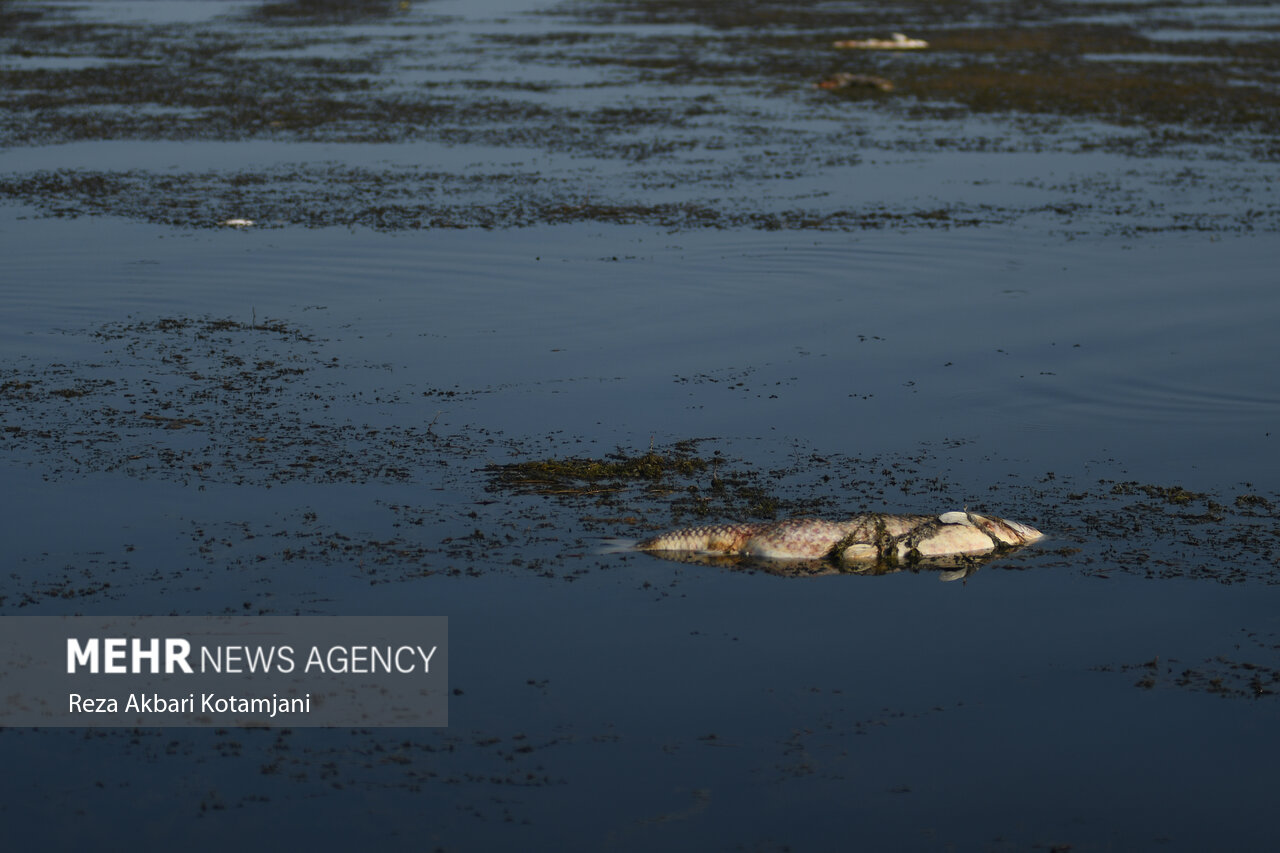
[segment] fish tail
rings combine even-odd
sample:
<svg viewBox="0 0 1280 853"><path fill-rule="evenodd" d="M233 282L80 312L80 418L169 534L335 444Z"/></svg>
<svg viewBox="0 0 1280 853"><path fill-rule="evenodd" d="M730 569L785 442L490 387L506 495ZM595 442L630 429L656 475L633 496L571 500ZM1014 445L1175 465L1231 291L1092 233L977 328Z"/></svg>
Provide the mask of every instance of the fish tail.
<svg viewBox="0 0 1280 853"><path fill-rule="evenodd" d="M1029 544L1044 538L1044 534L1035 528L1025 524L1007 519L982 516L968 512L969 519L974 526L980 529L998 543L1007 546L1015 546Z"/></svg>
<svg viewBox="0 0 1280 853"><path fill-rule="evenodd" d="M628 552L637 550L640 541L634 539L618 538L608 538L602 540L600 545L596 550L596 554L615 554Z"/></svg>

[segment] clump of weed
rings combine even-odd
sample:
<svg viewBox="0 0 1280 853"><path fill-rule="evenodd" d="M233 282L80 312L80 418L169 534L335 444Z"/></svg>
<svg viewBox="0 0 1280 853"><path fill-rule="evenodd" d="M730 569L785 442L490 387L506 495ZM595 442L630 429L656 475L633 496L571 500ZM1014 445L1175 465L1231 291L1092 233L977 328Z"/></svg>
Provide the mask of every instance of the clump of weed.
<svg viewBox="0 0 1280 853"><path fill-rule="evenodd" d="M619 450L602 458L578 457L549 458L489 466L490 489L571 498L593 497L598 503L609 505L615 513L627 513L646 529L687 521L770 519L798 512L820 512L823 508L821 499L789 500L778 495L760 472L726 467L718 452L706 457L696 452L697 440L683 440L663 449L650 448L644 454ZM662 521L649 519L655 511L670 518Z"/></svg>
<svg viewBox="0 0 1280 853"><path fill-rule="evenodd" d="M578 496L620 491L636 484L646 485L652 490L675 490L675 478L687 478L701 473L711 467L712 462L677 448L665 453L650 448L645 454L633 454L620 450L604 458L571 457L526 461L489 466L494 484L500 487L529 493Z"/></svg>
<svg viewBox="0 0 1280 853"><path fill-rule="evenodd" d="M1173 505L1186 505L1206 497L1203 493L1192 492L1179 485L1169 486L1162 486L1132 482L1125 482L1114 485L1112 489L1112 495L1129 495L1144 494L1153 499L1157 499Z"/></svg>
<svg viewBox="0 0 1280 853"><path fill-rule="evenodd" d="M1238 495L1235 499L1235 506L1246 515L1270 515L1274 513L1275 505L1265 497L1250 493Z"/></svg>

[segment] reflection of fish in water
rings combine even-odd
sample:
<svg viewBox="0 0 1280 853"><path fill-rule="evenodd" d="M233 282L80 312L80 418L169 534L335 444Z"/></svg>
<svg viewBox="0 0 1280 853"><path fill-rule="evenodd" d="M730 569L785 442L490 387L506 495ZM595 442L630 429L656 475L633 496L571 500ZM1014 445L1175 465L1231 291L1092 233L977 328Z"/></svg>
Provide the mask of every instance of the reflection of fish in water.
<svg viewBox="0 0 1280 853"><path fill-rule="evenodd" d="M938 516L873 514L860 514L843 521L803 518L756 524L705 525L671 531L638 543L635 548L662 556L687 554L754 557L772 560L829 560L854 565L911 563L986 555L1031 543L1043 538L1043 533L1025 524L963 511L944 513Z"/></svg>

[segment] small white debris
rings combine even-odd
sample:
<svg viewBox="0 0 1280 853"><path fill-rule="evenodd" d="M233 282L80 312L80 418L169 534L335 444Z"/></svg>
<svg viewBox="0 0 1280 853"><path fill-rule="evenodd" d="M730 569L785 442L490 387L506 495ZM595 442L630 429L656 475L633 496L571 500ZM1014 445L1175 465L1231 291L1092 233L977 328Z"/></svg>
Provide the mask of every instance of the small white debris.
<svg viewBox="0 0 1280 853"><path fill-rule="evenodd" d="M848 49L891 50L924 49L928 47L928 42L922 39L910 38L901 33L894 33L890 39L874 39L837 41L833 43L834 48Z"/></svg>
<svg viewBox="0 0 1280 853"><path fill-rule="evenodd" d="M232 218L221 221L218 225L226 227L245 228L255 225L255 221L250 219L240 218Z"/></svg>

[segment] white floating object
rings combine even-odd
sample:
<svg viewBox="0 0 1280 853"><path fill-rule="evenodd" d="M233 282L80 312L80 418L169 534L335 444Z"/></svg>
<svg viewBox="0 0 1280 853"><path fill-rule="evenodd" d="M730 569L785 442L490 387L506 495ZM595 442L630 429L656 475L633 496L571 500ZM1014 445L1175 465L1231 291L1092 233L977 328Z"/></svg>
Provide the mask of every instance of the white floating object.
<svg viewBox="0 0 1280 853"><path fill-rule="evenodd" d="M890 39L874 39L837 41L833 43L834 48L847 49L894 50L924 49L928 47L928 42L922 39L910 38L901 33L893 33Z"/></svg>
<svg viewBox="0 0 1280 853"><path fill-rule="evenodd" d="M219 225L227 227L244 228L255 225L255 221L250 219L240 218L230 218L220 222Z"/></svg>

